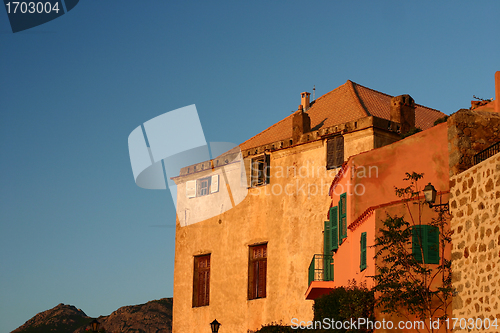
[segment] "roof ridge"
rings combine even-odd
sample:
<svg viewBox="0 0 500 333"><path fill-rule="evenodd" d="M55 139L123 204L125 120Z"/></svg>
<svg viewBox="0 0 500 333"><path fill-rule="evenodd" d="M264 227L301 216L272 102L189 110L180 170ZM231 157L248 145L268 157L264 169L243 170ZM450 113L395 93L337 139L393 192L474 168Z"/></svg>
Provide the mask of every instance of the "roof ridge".
<svg viewBox="0 0 500 333"><path fill-rule="evenodd" d="M326 93L321 96L318 98L313 101L315 102L323 98L324 98L331 93L345 86L350 80L347 81L347 82ZM312 105L311 108L313 107Z"/></svg>
<svg viewBox="0 0 500 333"><path fill-rule="evenodd" d="M431 111L442 113L443 113L443 112L436 109L431 108L420 104L417 104L416 102L415 106L417 106L427 109Z"/></svg>
<svg viewBox="0 0 500 333"><path fill-rule="evenodd" d="M370 88L357 83L353 82L354 83L358 86L374 92L387 96L392 98L393 96L383 92Z"/></svg>
<svg viewBox="0 0 500 333"><path fill-rule="evenodd" d="M395 96L382 92L378 91L373 89L354 82L357 86L359 86L368 90L379 93L386 96L391 97L391 98ZM415 106L417 106L425 108L429 110L431 110L437 112L442 113L442 112L436 109L431 108L420 104L415 103Z"/></svg>
<svg viewBox="0 0 500 333"><path fill-rule="evenodd" d="M348 80L349 83L356 100L363 111L365 112L366 116L371 116L370 112L368 110L361 99L358 93L356 88L357 84L354 82L350 80Z"/></svg>

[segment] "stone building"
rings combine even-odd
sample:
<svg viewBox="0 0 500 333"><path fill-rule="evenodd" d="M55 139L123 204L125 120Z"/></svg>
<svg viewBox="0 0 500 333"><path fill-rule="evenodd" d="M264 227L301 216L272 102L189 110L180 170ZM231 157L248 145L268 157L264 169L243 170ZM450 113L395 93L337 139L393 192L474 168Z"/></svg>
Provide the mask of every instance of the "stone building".
<svg viewBox="0 0 500 333"><path fill-rule="evenodd" d="M399 140L402 134L416 127L426 130L431 128L435 120L444 116L441 112L416 104L409 95L393 97L348 81L345 84L311 102L308 92L301 93L301 103L297 111L243 143L236 149L209 161L184 167L174 180L177 185L177 215L174 280L173 332L180 333L198 332L208 329L209 323L215 319L222 323L221 332L242 332L253 331L268 323L277 322L290 323L292 318L312 319L312 303L304 294L308 286L308 270L312 255L323 250L323 232L325 213L330 207L329 189L341 166L352 156L391 144Z"/></svg>
<svg viewBox="0 0 500 333"><path fill-rule="evenodd" d="M496 72L495 77L496 100L488 102L473 102L470 110L460 110L449 119L450 161L450 207L453 217L451 225L453 231L452 242L453 246L452 255L453 283L456 293L453 302L453 317L458 318L472 319L477 330L483 332L500 332L500 271L500 113L500 72ZM470 332L463 324L462 330L457 327L454 332Z"/></svg>

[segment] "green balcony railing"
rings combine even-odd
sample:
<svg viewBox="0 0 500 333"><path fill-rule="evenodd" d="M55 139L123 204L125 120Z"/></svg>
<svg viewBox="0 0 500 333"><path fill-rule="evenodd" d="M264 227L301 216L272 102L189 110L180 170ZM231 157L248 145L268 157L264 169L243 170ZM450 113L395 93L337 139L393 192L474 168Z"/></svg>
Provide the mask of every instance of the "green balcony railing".
<svg viewBox="0 0 500 333"><path fill-rule="evenodd" d="M308 275L309 273L308 285L310 285L312 281L334 281L334 276L333 255L315 254L309 266L309 270Z"/></svg>

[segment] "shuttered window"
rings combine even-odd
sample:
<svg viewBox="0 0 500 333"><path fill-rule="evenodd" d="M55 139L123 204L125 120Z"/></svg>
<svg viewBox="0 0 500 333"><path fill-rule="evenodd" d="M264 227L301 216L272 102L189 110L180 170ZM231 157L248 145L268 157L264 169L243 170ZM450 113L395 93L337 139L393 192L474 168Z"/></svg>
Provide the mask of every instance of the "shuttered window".
<svg viewBox="0 0 500 333"><path fill-rule="evenodd" d="M196 307L209 305L210 278L210 254L206 255L194 257L194 272L193 295L193 307Z"/></svg>
<svg viewBox="0 0 500 333"><path fill-rule="evenodd" d="M327 139L327 169L331 169L339 167L343 164L344 160L344 137L340 135Z"/></svg>
<svg viewBox="0 0 500 333"><path fill-rule="evenodd" d="M266 297L266 289L267 267L267 244L261 244L263 245L250 246L249 257L250 255L249 266L249 280L248 297L249 299L264 298Z"/></svg>
<svg viewBox="0 0 500 333"><path fill-rule="evenodd" d="M342 242L347 236L347 218L346 220L347 212L346 193L344 193L340 195L340 199L338 204L339 216L339 243L343 243Z"/></svg>
<svg viewBox="0 0 500 333"><path fill-rule="evenodd" d="M196 180L188 181L186 183L186 198L193 198L207 195L213 193L219 192L219 175L217 174L211 176Z"/></svg>
<svg viewBox="0 0 500 333"><path fill-rule="evenodd" d="M420 263L424 262L426 264L439 264L440 257L439 256L439 230L436 226L424 225L418 225L412 227L412 252L415 259ZM422 262L422 253L424 257Z"/></svg>
<svg viewBox="0 0 500 333"><path fill-rule="evenodd" d="M270 155L265 154L265 155L253 159L251 165L251 186L254 187L269 184L270 178Z"/></svg>
<svg viewBox="0 0 500 333"><path fill-rule="evenodd" d="M367 266L367 234L368 233L364 232L361 234L360 243L360 271L363 271Z"/></svg>
<svg viewBox="0 0 500 333"><path fill-rule="evenodd" d="M330 232L331 250L337 250L338 248L339 242L338 213L338 208L336 207L332 207L331 206L329 215L330 219L329 221L330 225Z"/></svg>
<svg viewBox="0 0 500 333"><path fill-rule="evenodd" d="M197 196L204 196L209 194L209 190L211 181L211 178L209 177L207 178L199 179L197 182L198 189L197 194Z"/></svg>

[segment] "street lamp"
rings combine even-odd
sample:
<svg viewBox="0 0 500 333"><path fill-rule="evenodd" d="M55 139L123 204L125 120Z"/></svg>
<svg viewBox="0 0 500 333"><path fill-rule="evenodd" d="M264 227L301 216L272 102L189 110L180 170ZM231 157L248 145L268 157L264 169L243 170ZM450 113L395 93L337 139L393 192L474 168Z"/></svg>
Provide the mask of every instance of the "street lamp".
<svg viewBox="0 0 500 333"><path fill-rule="evenodd" d="M98 332L100 325L100 323L95 319L90 323L92 330L92 331L97 332Z"/></svg>
<svg viewBox="0 0 500 333"><path fill-rule="evenodd" d="M221 325L215 318L214 321L210 323L211 328L212 332L213 333L218 333L219 329Z"/></svg>
<svg viewBox="0 0 500 333"><path fill-rule="evenodd" d="M448 209L449 207L448 203L434 205L437 196L437 192L433 185L429 182L425 187L423 191L425 198L426 202L428 203L430 208L444 206L445 209Z"/></svg>

